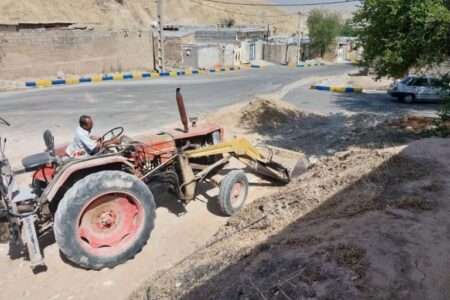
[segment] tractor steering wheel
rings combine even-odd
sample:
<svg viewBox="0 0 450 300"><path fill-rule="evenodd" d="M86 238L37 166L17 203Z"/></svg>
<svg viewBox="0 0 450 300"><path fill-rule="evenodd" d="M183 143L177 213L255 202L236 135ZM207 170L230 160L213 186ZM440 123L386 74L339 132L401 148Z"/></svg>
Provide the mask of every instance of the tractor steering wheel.
<svg viewBox="0 0 450 300"><path fill-rule="evenodd" d="M107 149L107 148L104 147L104 143L107 142L111 141L117 138L123 134L124 128L122 127L117 127L108 131L102 136L100 140L101 142L101 146L99 150L95 155L99 155L104 154ZM110 137L108 136L109 134L110 136ZM110 139L105 139L108 138Z"/></svg>
<svg viewBox="0 0 450 300"><path fill-rule="evenodd" d="M124 128L122 127L118 127L114 128L105 133L101 138L101 140L104 144L104 142L108 142L113 140L122 135ZM111 135L112 136L108 139L105 139L109 136L107 135Z"/></svg>

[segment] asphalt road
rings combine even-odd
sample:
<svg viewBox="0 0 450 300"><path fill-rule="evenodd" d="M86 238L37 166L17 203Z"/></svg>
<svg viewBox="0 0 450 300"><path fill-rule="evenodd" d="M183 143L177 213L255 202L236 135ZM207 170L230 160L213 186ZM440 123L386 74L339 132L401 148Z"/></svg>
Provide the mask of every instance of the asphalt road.
<svg viewBox="0 0 450 300"><path fill-rule="evenodd" d="M302 79L308 80L323 76L336 76L357 70L355 66L347 65L333 65L302 69L296 69L280 66L272 66L262 70L256 69L244 70L237 72L213 74L189 77L152 79L148 80L113 82L57 87L0 93L0 115L12 123L10 128L1 127L0 135L8 138L8 155L14 158L45 149L41 134L48 128L54 133L56 143L70 142L80 114L88 114L93 116L95 124L94 133L98 135L116 126L123 126L128 133L135 134L157 129L169 123L175 122L179 119L175 99L175 88L181 86L189 116L200 116L225 106L251 99L256 95L273 93ZM387 95L364 95L338 94L309 90L309 83L292 89L284 98L306 111L331 113L342 112L408 113L433 114L436 107L423 104L408 106L394 101Z"/></svg>
<svg viewBox="0 0 450 300"><path fill-rule="evenodd" d="M435 102L425 102L409 104L401 102L387 94L374 91L361 94L349 93L334 93L309 89L304 86L293 90L284 96L284 100L296 104L301 110L309 112L330 114L331 113L368 113L388 115L390 116L407 114L425 116L435 116L440 104Z"/></svg>

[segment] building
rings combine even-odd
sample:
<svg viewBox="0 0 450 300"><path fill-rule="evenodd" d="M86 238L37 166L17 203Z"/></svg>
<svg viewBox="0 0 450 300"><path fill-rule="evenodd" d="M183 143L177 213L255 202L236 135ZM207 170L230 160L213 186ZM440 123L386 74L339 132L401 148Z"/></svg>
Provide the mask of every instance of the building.
<svg viewBox="0 0 450 300"><path fill-rule="evenodd" d="M12 32L29 30L44 31L54 30L67 29L74 24L74 22L56 21L54 22L18 22L0 23L0 32Z"/></svg>
<svg viewBox="0 0 450 300"><path fill-rule="evenodd" d="M169 25L164 27L166 58L169 66L176 67L206 68L218 66L231 66L242 63L247 63L253 60L263 58L263 40L267 40L267 35L270 34L271 26L268 33L267 26L253 25L241 25L229 27L225 27L210 25L184 26ZM172 50L167 50L169 44Z"/></svg>
<svg viewBox="0 0 450 300"><path fill-rule="evenodd" d="M339 63L343 62L348 61L360 60L363 50L361 45L356 37L337 37L335 44L335 62Z"/></svg>

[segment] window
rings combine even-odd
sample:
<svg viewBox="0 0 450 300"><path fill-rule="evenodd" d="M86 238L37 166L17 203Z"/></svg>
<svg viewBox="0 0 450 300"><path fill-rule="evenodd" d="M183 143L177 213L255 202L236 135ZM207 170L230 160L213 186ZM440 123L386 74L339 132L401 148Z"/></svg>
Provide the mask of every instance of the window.
<svg viewBox="0 0 450 300"><path fill-rule="evenodd" d="M442 88L444 85L444 83L440 80L436 78L431 78L430 81L430 85L433 87L438 88Z"/></svg>
<svg viewBox="0 0 450 300"><path fill-rule="evenodd" d="M405 84L406 84L414 77L408 76L406 77L400 81L400 83Z"/></svg>
<svg viewBox="0 0 450 300"><path fill-rule="evenodd" d="M417 78L410 81L408 85L420 87L428 87L428 79L423 77L419 77L421 78Z"/></svg>

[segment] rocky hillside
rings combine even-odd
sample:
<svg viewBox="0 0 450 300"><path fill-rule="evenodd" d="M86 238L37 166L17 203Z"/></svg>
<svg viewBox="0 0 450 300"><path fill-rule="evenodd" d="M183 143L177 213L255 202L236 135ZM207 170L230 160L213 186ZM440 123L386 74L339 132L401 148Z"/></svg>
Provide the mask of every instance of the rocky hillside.
<svg viewBox="0 0 450 300"><path fill-rule="evenodd" d="M127 28L131 29L148 28L151 22L156 19L156 1L150 0L88 0L66 1L42 0L1 0L0 5L0 24L20 22L53 22L60 21L91 25L95 27L117 29ZM296 16L286 17L287 12L281 9L272 7L242 7L211 3L199 4L200 1L182 0L164 0L165 4L164 11L166 24L214 24L224 18L234 18L237 23L256 24L277 24L281 31L290 33L296 31ZM268 1L262 0L251 0L247 2L263 3ZM261 17L262 15L271 16L284 15L280 17ZM223 10L238 12L241 14L228 13Z"/></svg>

